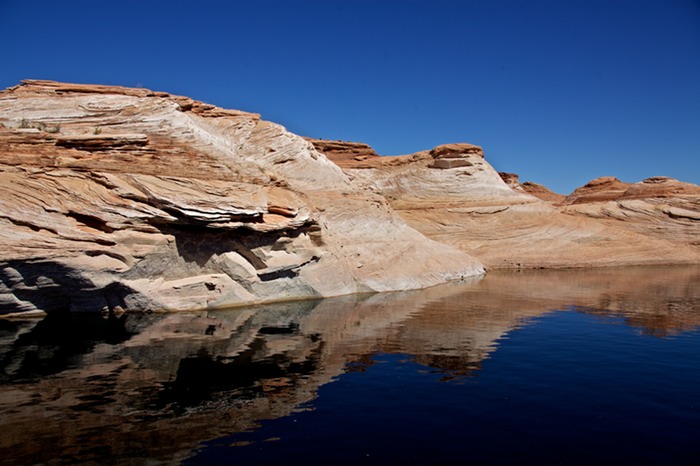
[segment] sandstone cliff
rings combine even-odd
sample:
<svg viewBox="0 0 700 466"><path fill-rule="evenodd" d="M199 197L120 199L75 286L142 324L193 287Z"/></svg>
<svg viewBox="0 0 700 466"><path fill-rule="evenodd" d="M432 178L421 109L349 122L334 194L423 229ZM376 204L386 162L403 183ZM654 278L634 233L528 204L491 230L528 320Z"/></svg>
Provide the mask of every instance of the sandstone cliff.
<svg viewBox="0 0 700 466"><path fill-rule="evenodd" d="M269 301L364 292L419 288L484 272L479 262L450 246L432 241L407 225L383 197L352 184L346 175L307 141L254 114L220 108L187 98L147 90L107 86L66 84L47 81L27 81L0 94L0 313L39 310L173 310L210 308Z"/></svg>
<svg viewBox="0 0 700 466"><path fill-rule="evenodd" d="M367 144L302 138L251 113L223 109L187 98L144 89L27 81L0 94L0 313L61 310L174 310L214 308L273 301L380 291L421 288L484 272L482 263L491 268L541 268L690 263L700 263L700 187L661 176L630 185L611 177L599 178L565 197L533 183L520 183L516 174L498 173L485 161L482 148L469 144L449 144L406 156L381 157Z"/></svg>
<svg viewBox="0 0 700 466"><path fill-rule="evenodd" d="M539 185L518 182L517 175L498 173L485 161L481 148L468 144L450 144L427 151L396 157L368 157L361 160L343 158L339 164L356 185L381 193L409 224L431 238L469 252L490 268L541 268L700 263L700 187L661 176L633 184L623 183L613 178L596 179L565 198Z"/></svg>

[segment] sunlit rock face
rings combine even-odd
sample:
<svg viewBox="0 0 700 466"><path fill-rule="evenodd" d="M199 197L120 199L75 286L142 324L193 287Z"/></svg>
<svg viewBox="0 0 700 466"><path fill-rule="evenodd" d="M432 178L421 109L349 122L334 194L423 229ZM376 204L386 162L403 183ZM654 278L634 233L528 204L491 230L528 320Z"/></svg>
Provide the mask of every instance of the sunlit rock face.
<svg viewBox="0 0 700 466"><path fill-rule="evenodd" d="M517 174L505 172L499 172L499 175L505 183L515 191L527 193L542 200L553 203L559 203L563 201L566 196L554 192L542 185L529 181L521 183Z"/></svg>
<svg viewBox="0 0 700 466"><path fill-rule="evenodd" d="M480 263L451 246L434 242L407 225L381 196L353 185L340 168L314 149L313 144L254 114L223 109L182 97L142 89L29 81L0 93L0 312L73 310L175 310L212 308L271 301L424 287L484 272Z"/></svg>
<svg viewBox="0 0 700 466"><path fill-rule="evenodd" d="M597 179L576 190L563 201L563 212L602 220L614 225L621 225L648 238L652 237L661 238L678 245L679 250L687 254L689 262L699 263L700 241L700 186L683 182L667 177L652 177L637 183L624 183L614 178L607 177Z"/></svg>
<svg viewBox="0 0 700 466"><path fill-rule="evenodd" d="M612 177L598 178L566 197L533 183L520 183L516 174L497 173L485 159L480 147L467 144L450 144L414 154L394 157L338 158L338 164L356 185L382 194L407 223L430 238L468 252L490 268L548 268L695 263L700 263L700 187L664 177L651 178L635 184L624 183ZM330 159L337 161L332 150L328 155Z"/></svg>

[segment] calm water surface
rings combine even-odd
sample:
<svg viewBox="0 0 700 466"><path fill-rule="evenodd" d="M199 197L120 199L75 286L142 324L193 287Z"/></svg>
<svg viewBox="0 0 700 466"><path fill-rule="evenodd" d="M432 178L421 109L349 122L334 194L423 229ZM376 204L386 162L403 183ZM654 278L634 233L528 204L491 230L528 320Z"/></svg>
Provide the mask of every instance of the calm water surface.
<svg viewBox="0 0 700 466"><path fill-rule="evenodd" d="M8 464L358 464L697 464L700 459L700 266L545 272L493 273L481 279L414 292L361 296L224 311L154 315L129 315L113 320L91 315L53 315L41 321L0 321L0 464Z"/></svg>

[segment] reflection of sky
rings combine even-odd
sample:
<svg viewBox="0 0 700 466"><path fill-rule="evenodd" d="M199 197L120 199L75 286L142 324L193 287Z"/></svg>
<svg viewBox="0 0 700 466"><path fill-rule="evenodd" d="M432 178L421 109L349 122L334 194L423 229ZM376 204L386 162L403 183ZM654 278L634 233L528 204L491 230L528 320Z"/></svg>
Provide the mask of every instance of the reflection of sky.
<svg viewBox="0 0 700 466"><path fill-rule="evenodd" d="M374 353L362 371L351 371L319 389L317 398L305 405L306 411L263 423L259 429L210 441L187 464L210 464L226 457L245 463L250 461L275 462L302 452L312 455L313 464L428 464L455 464L469 459L470 464L691 464L696 459L700 413L693 408L700 385L700 331L691 332L681 339L667 340L638 335L629 326L608 324L596 316L570 310L545 314L512 333L470 379L442 370L427 370L410 354Z"/></svg>

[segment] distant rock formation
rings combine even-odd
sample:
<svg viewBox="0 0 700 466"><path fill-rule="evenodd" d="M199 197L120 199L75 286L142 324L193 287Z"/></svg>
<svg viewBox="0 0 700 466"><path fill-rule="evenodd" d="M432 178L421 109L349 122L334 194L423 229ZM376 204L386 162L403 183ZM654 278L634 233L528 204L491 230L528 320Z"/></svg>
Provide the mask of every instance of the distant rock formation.
<svg viewBox="0 0 700 466"><path fill-rule="evenodd" d="M445 169L449 169L461 167L470 167L474 165L470 159L471 156L484 157L482 148L471 144L462 143L460 144L445 144L432 149L429 153L433 160L429 165L430 168Z"/></svg>
<svg viewBox="0 0 700 466"><path fill-rule="evenodd" d="M652 177L637 183L624 183L612 177L596 179L577 189L563 201L562 211L568 214L581 215L601 220L640 233L646 238L660 238L678 245L679 251L686 255L688 262L700 264L700 186L683 182L667 177Z"/></svg>
<svg viewBox="0 0 700 466"><path fill-rule="evenodd" d="M48 81L27 81L0 94L0 312L76 310L175 310L215 308L254 303L365 292L420 288L483 272L482 265L462 251L430 240L407 225L380 195L355 187L343 172L306 141L278 125L261 120L259 115L221 108L166 93L111 86L67 84Z"/></svg>
<svg viewBox="0 0 700 466"><path fill-rule="evenodd" d="M614 201L628 199L673 198L694 198L700 196L700 187L696 185L679 181L672 178L659 176L646 179L638 183L625 183L613 177L601 177L593 180L576 190L564 199L563 203L569 205L587 203Z"/></svg>
<svg viewBox="0 0 700 466"><path fill-rule="evenodd" d="M378 157L355 162L346 160L340 165L356 185L382 194L409 224L431 238L469 252L490 268L547 268L700 263L700 187L668 178L658 177L630 185L608 177L595 180L566 197L534 183L520 183L517 174L498 173L485 161L479 147L470 145L448 145L428 151L397 157Z"/></svg>
<svg viewBox="0 0 700 466"><path fill-rule="evenodd" d="M323 139L316 139L307 137L306 140L312 143L315 149L321 153L332 156L336 164L342 165L344 161L362 161L368 158L375 158L379 156L372 147L365 143L327 140Z"/></svg>
<svg viewBox="0 0 700 466"><path fill-rule="evenodd" d="M571 195L567 196L563 202L567 204L574 204L590 202L603 202L618 199L631 185L623 182L614 177L607 176L594 179L583 186L575 190Z"/></svg>
<svg viewBox="0 0 700 466"><path fill-rule="evenodd" d="M519 175L513 173L499 172L499 175L508 186L513 190L526 193L548 202L559 203L563 201L566 196L554 192L542 185L528 181L520 184Z"/></svg>

